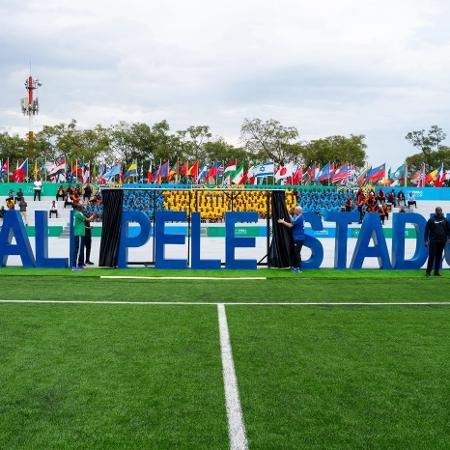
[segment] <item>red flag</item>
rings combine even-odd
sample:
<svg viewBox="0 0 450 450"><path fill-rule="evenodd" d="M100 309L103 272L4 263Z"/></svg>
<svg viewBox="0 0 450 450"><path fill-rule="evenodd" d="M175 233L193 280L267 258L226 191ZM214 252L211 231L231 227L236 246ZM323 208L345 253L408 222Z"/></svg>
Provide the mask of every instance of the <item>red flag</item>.
<svg viewBox="0 0 450 450"><path fill-rule="evenodd" d="M187 176L188 172L188 161L186 161L183 165L180 170L180 175L183 176Z"/></svg>
<svg viewBox="0 0 450 450"><path fill-rule="evenodd" d="M199 166L198 161L195 161L193 165L189 168L187 175L194 177L195 177L196 180L198 177L199 170Z"/></svg>

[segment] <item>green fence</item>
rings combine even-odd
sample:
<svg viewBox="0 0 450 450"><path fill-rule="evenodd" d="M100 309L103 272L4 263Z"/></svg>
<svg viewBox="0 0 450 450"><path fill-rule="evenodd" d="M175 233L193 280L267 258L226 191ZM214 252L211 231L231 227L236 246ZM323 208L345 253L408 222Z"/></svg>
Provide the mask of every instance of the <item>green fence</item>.
<svg viewBox="0 0 450 450"><path fill-rule="evenodd" d="M25 196L33 196L34 192L33 183L0 183L0 196L7 196L9 191L12 190L15 194L21 188ZM41 194L43 196L48 196L55 197L58 188L61 184L53 183L43 183ZM68 186L67 182L62 184L64 187Z"/></svg>
<svg viewBox="0 0 450 450"><path fill-rule="evenodd" d="M255 186L251 185L247 185L242 188L245 189L256 189L260 190L281 189L304 191L336 191L336 186L313 186L315 185L308 186L286 185L282 186L278 185L259 185ZM33 183L16 183L8 182L6 183L0 183L0 196L7 196L9 191L11 190L15 193L21 188L25 196L33 196L34 192ZM66 188L70 183L43 183L41 196L46 196L55 197L58 187L62 184ZM158 188L166 189L169 190L177 186L171 185L158 185ZM149 188L154 187L153 185L138 185L144 188ZM186 190L196 186L185 186ZM81 183L71 183L71 185L81 185ZM211 186L211 188L217 188L217 186Z"/></svg>

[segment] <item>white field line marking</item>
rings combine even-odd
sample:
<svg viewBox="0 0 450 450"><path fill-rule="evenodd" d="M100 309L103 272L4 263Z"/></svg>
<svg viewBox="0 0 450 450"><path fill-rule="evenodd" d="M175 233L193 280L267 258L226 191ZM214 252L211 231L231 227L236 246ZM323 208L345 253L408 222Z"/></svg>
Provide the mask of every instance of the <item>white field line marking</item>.
<svg viewBox="0 0 450 450"><path fill-rule="evenodd" d="M0 304L78 304L82 305L91 304L100 305L98 304L113 305L143 305L148 306L157 305L161 306L168 305L185 305L200 306L211 305L215 306L221 304L228 306L331 306L397 306L450 306L450 302L210 302L166 301L168 302L160 301L99 301L77 300L0 300Z"/></svg>
<svg viewBox="0 0 450 450"><path fill-rule="evenodd" d="M236 375L234 365L226 313L224 304L217 304L218 315L220 336L220 344L223 370L224 386L228 423L230 446L230 450L244 450L248 449L247 439L239 395Z"/></svg>
<svg viewBox="0 0 450 450"><path fill-rule="evenodd" d="M266 277L221 277L199 276L154 276L156 277L148 276L100 276L101 279L131 279L154 280L195 280L193 281L202 280L234 280L232 281L241 280L266 280Z"/></svg>

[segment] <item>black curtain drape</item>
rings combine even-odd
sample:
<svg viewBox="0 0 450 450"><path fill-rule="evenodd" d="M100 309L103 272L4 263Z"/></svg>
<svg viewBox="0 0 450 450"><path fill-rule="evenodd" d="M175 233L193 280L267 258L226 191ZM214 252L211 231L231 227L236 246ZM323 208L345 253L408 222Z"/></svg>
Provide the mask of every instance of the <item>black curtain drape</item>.
<svg viewBox="0 0 450 450"><path fill-rule="evenodd" d="M272 191L272 199L271 203L272 209L272 238L269 251L269 257L268 259L269 267L276 267L280 268L292 266L294 262L294 249L291 229L277 222L278 218L284 218L287 222L291 221L289 213L286 206L285 191Z"/></svg>
<svg viewBox="0 0 450 450"><path fill-rule="evenodd" d="M123 190L119 189L108 189L102 191L103 214L102 229L102 234L100 247L99 266L108 267L117 267L118 254L120 235L121 222L123 203Z"/></svg>

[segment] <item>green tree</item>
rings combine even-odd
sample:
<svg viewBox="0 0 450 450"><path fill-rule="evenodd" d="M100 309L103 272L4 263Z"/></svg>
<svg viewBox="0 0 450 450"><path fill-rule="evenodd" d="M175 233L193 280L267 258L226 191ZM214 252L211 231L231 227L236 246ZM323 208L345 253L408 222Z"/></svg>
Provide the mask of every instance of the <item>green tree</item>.
<svg viewBox="0 0 450 450"><path fill-rule="evenodd" d="M198 126L189 126L186 130L182 130L178 131L178 136L182 143L184 156L188 159L190 159L202 161L206 159L205 145L210 141L212 137L212 133L210 131L209 126L205 125L200 125Z"/></svg>
<svg viewBox="0 0 450 450"><path fill-rule="evenodd" d="M367 156L365 150L367 146L364 141L366 136L360 135L352 135L349 137L337 135L314 140L301 146L301 152L304 164L309 165L315 161L324 165L329 162L333 162L337 164L348 162L352 163L359 167L363 166Z"/></svg>
<svg viewBox="0 0 450 450"><path fill-rule="evenodd" d="M27 157L28 147L28 141L22 138L18 135L11 135L6 132L2 132L4 133L0 133L0 158L3 162L9 158L11 165L13 161L17 161L25 159Z"/></svg>
<svg viewBox="0 0 450 450"><path fill-rule="evenodd" d="M214 141L208 142L204 146L206 158L209 161L223 161L226 163L235 160L237 160L239 164L243 164L248 165L250 161L248 152L244 149L235 147L227 142L221 138Z"/></svg>
<svg viewBox="0 0 450 450"><path fill-rule="evenodd" d="M300 146L298 142L299 133L296 127L285 127L278 121L271 119L264 122L260 119L245 119L241 127L241 139L246 150L254 156L255 160L262 162L268 160L273 160L280 163L284 163L290 160L296 160L299 156Z"/></svg>
<svg viewBox="0 0 450 450"><path fill-rule="evenodd" d="M432 154L436 151L440 149L441 143L446 139L446 135L442 128L436 125L432 125L428 131L422 129L409 132L405 137L406 140L410 142L413 146L421 151L423 155L423 161L426 165L428 170L432 165Z"/></svg>
<svg viewBox="0 0 450 450"><path fill-rule="evenodd" d="M82 130L79 134L79 143L80 145L77 150L77 154L76 158L87 162L90 161L109 161L113 159L113 153L110 146L110 135L109 130L98 124L94 129L90 129ZM72 155L73 158L75 155Z"/></svg>
<svg viewBox="0 0 450 450"><path fill-rule="evenodd" d="M68 124L62 123L53 126L45 125L41 131L36 134L36 142L35 153L37 158L49 160L63 159L67 161L78 158L78 154L81 148L80 131L77 127L77 122L73 119Z"/></svg>
<svg viewBox="0 0 450 450"><path fill-rule="evenodd" d="M422 169L425 163L425 170L430 171L437 168L443 163L446 168L450 167L450 147L445 146L441 146L438 150L432 152L426 156L422 153L414 154L405 159L408 167L408 172L409 176L411 176L418 171Z"/></svg>
<svg viewBox="0 0 450 450"><path fill-rule="evenodd" d="M135 123L129 124L125 122L121 122L111 128L111 141L115 156L127 163L137 161L146 165L152 163L158 165L160 161L175 161L183 156L184 150L180 137L170 133L170 128L168 122L164 120L151 126L144 123Z"/></svg>

